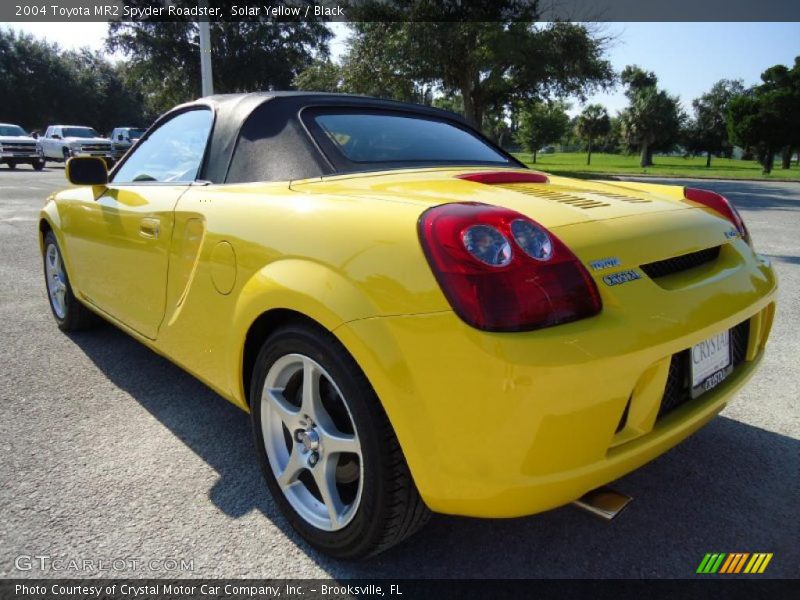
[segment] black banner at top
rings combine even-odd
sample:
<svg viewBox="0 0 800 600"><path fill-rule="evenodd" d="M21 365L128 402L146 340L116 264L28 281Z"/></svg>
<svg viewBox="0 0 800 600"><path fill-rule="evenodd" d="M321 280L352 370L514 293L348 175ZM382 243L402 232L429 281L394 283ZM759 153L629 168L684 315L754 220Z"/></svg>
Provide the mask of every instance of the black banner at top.
<svg viewBox="0 0 800 600"><path fill-rule="evenodd" d="M21 22L195 21L207 19L211 21L370 21L393 22L403 21L436 22L498 21L547 21L562 20L578 22L703 22L800 21L800 0L643 0L4 0L0 4L0 22Z"/></svg>

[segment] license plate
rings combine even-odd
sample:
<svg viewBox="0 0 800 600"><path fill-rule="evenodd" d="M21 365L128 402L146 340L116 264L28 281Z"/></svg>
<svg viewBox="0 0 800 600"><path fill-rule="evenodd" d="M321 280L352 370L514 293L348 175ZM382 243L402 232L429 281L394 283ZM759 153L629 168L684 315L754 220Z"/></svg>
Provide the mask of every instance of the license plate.
<svg viewBox="0 0 800 600"><path fill-rule="evenodd" d="M691 349L690 363L692 386L692 398L696 397L703 393L712 389L722 382L732 370L730 343L730 332L726 330L706 340L695 345Z"/></svg>

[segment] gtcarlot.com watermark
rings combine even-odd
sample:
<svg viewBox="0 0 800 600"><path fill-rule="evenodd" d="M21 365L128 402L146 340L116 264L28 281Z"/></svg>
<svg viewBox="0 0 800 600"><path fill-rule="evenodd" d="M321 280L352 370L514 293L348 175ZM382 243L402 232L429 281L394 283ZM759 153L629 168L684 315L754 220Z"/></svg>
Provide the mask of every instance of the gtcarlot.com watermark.
<svg viewBox="0 0 800 600"><path fill-rule="evenodd" d="M195 570L194 559L174 558L146 558L124 557L81 558L38 554L34 555L23 554L16 557L14 561L15 568L19 571L29 571L75 573L130 572L191 572Z"/></svg>

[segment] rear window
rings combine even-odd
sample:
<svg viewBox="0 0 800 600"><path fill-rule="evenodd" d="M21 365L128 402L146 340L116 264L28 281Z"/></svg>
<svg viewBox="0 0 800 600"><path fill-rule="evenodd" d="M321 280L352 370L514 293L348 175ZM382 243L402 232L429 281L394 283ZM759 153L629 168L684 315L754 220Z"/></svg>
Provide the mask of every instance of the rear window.
<svg viewBox="0 0 800 600"><path fill-rule="evenodd" d="M398 165L477 164L494 164L507 165L511 163L507 157L470 131L452 122L406 113L384 111L349 111L316 111L311 113L309 125L312 133L334 163L350 163L353 167Z"/></svg>

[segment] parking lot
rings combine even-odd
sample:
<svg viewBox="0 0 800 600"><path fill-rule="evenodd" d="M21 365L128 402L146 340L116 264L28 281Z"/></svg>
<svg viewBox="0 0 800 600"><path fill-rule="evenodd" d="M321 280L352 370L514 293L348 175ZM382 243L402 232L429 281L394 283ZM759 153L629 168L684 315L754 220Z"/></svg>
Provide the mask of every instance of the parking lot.
<svg viewBox="0 0 800 600"><path fill-rule="evenodd" d="M691 577L706 552L774 552L765 577L800 577L800 267L800 183L690 182L723 193L741 210L759 251L771 257L781 281L780 302L767 357L753 380L712 424L672 451L614 484L635 500L619 518L608 524L570 506L524 519L488 521L436 515L421 533L379 557L360 563L340 563L314 552L291 530L268 495L252 450L248 416L176 367L111 326L67 337L56 328L47 304L37 240L37 214L47 194L65 185L62 168L51 164L43 171L0 168L0 349L0 445L0 577L104 576L464 578ZM19 570L19 555L82 560L138 559L146 563L137 571L88 571ZM191 562L191 569L173 570L167 560Z"/></svg>

